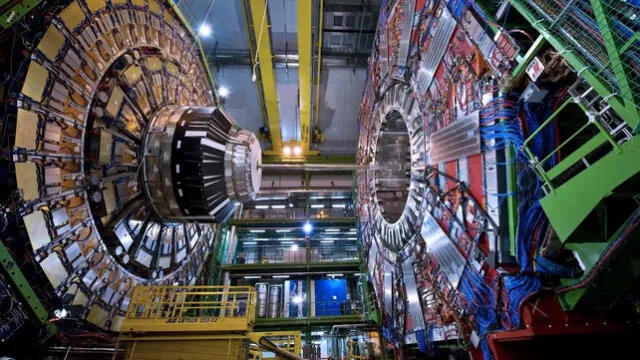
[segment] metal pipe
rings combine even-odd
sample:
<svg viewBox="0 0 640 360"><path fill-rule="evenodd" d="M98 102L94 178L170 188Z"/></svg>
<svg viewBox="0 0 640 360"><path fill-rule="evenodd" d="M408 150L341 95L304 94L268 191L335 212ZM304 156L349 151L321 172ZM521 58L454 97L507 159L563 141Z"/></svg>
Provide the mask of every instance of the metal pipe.
<svg viewBox="0 0 640 360"><path fill-rule="evenodd" d="M261 167L262 170L292 170L315 171L354 171L359 169L359 164L262 164Z"/></svg>
<svg viewBox="0 0 640 360"><path fill-rule="evenodd" d="M365 323L362 323L358 324L350 324L336 325L332 326L332 328L330 332L330 336L334 334L334 330L339 329L345 329L356 328L365 327L369 327L372 325Z"/></svg>
<svg viewBox="0 0 640 360"><path fill-rule="evenodd" d="M231 274L230 277L233 278L241 278L247 275L252 276L265 276L265 279L269 279L274 275L284 275L295 276L308 275L313 276L318 275L323 277L327 275L327 271L322 272L298 272L276 273L262 273L246 272ZM346 276L359 273L359 270L343 270L333 270L333 272L338 272ZM342 241L350 241L348 240L335 240L339 242ZM344 267L348 267L350 266L347 262ZM280 241L277 238L273 241ZM254 265L253 263L248 265Z"/></svg>
<svg viewBox="0 0 640 360"><path fill-rule="evenodd" d="M320 8L318 28L318 55L316 77L316 92L315 115L315 127L319 126L319 117L320 95L320 84L321 76L320 78L322 63L322 53L323 31L323 24L324 0L320 0Z"/></svg>
<svg viewBox="0 0 640 360"><path fill-rule="evenodd" d="M268 350L275 353L278 357L291 360L301 360L303 359L279 347L265 337L259 338L259 345Z"/></svg>
<svg viewBox="0 0 640 360"><path fill-rule="evenodd" d="M71 354L111 354L115 352L124 352L124 349L119 349L103 347L72 347L54 346L47 349L49 353L67 353L67 350Z"/></svg>
<svg viewBox="0 0 640 360"><path fill-rule="evenodd" d="M349 187L340 187L330 188L332 187L324 188L317 187L315 188L300 188L278 187L274 187L270 188L262 188L258 194L263 194L267 193L271 195L277 193L284 192L285 196L288 193L313 193L324 192L322 193L329 192L351 192L353 188Z"/></svg>

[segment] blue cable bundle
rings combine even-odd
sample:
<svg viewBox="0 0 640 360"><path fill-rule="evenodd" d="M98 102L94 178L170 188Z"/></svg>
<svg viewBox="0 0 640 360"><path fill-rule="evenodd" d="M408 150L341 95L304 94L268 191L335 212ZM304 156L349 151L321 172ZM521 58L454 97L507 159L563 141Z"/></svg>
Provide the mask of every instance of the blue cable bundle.
<svg viewBox="0 0 640 360"><path fill-rule="evenodd" d="M532 270L532 263L529 252L530 252L532 241L537 228L546 224L547 222L546 218L539 202L535 201L528 207L523 212L519 219L516 238L518 243L517 254L517 260L521 267L521 271L527 271Z"/></svg>
<svg viewBox="0 0 640 360"><path fill-rule="evenodd" d="M459 19L464 12L467 7L469 1L467 0L450 0L448 3L448 7L450 11L454 18Z"/></svg>
<svg viewBox="0 0 640 360"><path fill-rule="evenodd" d="M469 312L474 316L477 326L480 339L480 348L483 354L484 359L487 360L492 358L491 352L486 341L485 336L489 330L498 326L497 315L497 311L495 305L496 296L493 290L483 277L469 266L467 266L464 271L460 281L458 289L463 295L467 302Z"/></svg>
<svg viewBox="0 0 640 360"><path fill-rule="evenodd" d="M533 153L540 159L544 158L548 154L556 148L555 127L551 125L547 125L534 137L532 142L528 145ZM551 113L551 109L548 102L543 104L535 104L525 102L524 106L525 122L527 127L531 133L537 129ZM556 156L555 154L549 158L543 166L547 169L556 165Z"/></svg>
<svg viewBox="0 0 640 360"><path fill-rule="evenodd" d="M426 329L420 329L415 332L416 336L417 344L420 351L427 354L434 354L434 348L433 344L431 340L433 331L436 325L432 324L428 324Z"/></svg>
<svg viewBox="0 0 640 360"><path fill-rule="evenodd" d="M520 327L520 315L519 310L523 301L541 288L542 283L539 277L534 274L521 274L514 276L508 276L504 277L503 282L507 294L508 302L508 308L509 322L513 328Z"/></svg>

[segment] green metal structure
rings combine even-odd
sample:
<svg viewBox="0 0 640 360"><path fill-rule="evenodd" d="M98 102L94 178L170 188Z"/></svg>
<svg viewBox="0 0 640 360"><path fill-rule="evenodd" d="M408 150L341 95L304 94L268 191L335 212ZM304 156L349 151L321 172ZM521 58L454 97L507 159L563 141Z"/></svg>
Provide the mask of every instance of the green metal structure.
<svg viewBox="0 0 640 360"><path fill-rule="evenodd" d="M42 1L40 0L23 0L19 1L13 0L0 0L0 30L8 28L12 26L16 23L26 15Z"/></svg>
<svg viewBox="0 0 640 360"><path fill-rule="evenodd" d="M628 1L576 0L508 0L540 35L531 46L512 73L508 85L516 83L527 66L545 44L552 46L584 82L580 95L571 97L552 114L524 141L524 149L544 186L547 194L541 199L541 204L562 246L575 254L585 273L578 279L563 279L557 293L565 310L588 308L607 308L613 305L617 296L627 290L633 280L640 276L638 237L637 232L622 244L618 244L620 235L635 225L630 222L635 213L620 210L620 203L630 204L627 208L640 205L637 201L640 166L640 136L638 132L640 121L640 72L633 68L630 60L640 47L640 33L631 31L631 22L637 22L637 17ZM544 127L555 123L578 129L544 159L537 159L527 146ZM633 136L622 141L611 134L599 121L600 114L612 110L632 131ZM552 167L545 166L547 159L562 151L562 159ZM591 105L596 102L602 105L601 110L595 110ZM608 257L613 248L618 255L614 258ZM600 271L605 262L609 271ZM597 227L606 230L598 234ZM606 284L606 292L601 288Z"/></svg>
<svg viewBox="0 0 640 360"><path fill-rule="evenodd" d="M56 331L56 327L48 321L49 317L49 312L40 301L15 261L4 244L0 240L0 263L6 274L11 280L37 319L42 325L46 332L47 337L52 336Z"/></svg>

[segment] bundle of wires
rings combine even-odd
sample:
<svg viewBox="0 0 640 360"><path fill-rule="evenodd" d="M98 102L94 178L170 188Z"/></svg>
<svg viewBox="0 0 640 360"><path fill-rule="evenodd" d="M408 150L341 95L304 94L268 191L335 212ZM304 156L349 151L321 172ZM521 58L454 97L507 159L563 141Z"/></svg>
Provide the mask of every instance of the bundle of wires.
<svg viewBox="0 0 640 360"><path fill-rule="evenodd" d="M490 151L510 147L514 149L518 160L526 162L526 155L521 150L524 140L521 130L518 123L513 121L516 117L518 111L514 102L505 96L501 96L495 98L482 109L480 111L481 136L485 144L484 149ZM487 145L491 140L495 140L492 145Z"/></svg>
<svg viewBox="0 0 640 360"><path fill-rule="evenodd" d="M503 284L506 291L507 298L506 305L506 312L502 314L504 324L511 328L515 328L520 326L520 310L525 300L537 292L538 292L541 287L541 280L537 275L529 273L527 274L521 274L513 276L507 276L503 278Z"/></svg>
<svg viewBox="0 0 640 360"><path fill-rule="evenodd" d="M487 282L485 278L470 266L467 266L462 275L458 288L466 300L468 310L474 317L480 339L480 349L485 360L491 359L492 356L485 336L489 330L498 327L498 322L496 300L496 289Z"/></svg>
<svg viewBox="0 0 640 360"><path fill-rule="evenodd" d="M431 340L433 336L433 331L435 328L435 323L428 323L426 329L420 329L415 332L417 344L420 351L430 355L434 354L435 347Z"/></svg>

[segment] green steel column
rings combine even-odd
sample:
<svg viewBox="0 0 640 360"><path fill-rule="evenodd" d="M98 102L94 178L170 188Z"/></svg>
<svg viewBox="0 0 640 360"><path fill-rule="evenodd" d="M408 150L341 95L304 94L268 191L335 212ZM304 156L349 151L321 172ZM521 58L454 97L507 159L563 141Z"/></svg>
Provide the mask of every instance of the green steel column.
<svg viewBox="0 0 640 360"><path fill-rule="evenodd" d="M25 278L18 265L8 251L8 250L2 241L0 241L0 263L4 270L37 318L40 321L46 332L47 338L56 332L56 328L52 323L48 322L49 314L34 292L26 278Z"/></svg>
<svg viewBox="0 0 640 360"><path fill-rule="evenodd" d="M604 6L601 0L590 0L595 17L601 34L604 40L608 55L610 65L614 72L615 76L621 96L625 105L637 113L638 109L634 105L633 101L630 100L634 95L628 81L629 75L626 71L621 58L621 54L618 50L617 45L614 40L612 31L614 25L610 22L611 17L606 14ZM629 124L632 126L635 124Z"/></svg>
<svg viewBox="0 0 640 360"><path fill-rule="evenodd" d="M598 72L594 72L572 49L566 46L561 39L557 38L548 31L544 24L543 19L539 19L536 14L530 11L523 0L508 0L543 37L563 56L567 63L577 70L580 74L594 89L600 96L607 99L609 104L618 114L623 119L633 128L640 123L640 118L637 108L626 106L629 105L618 96L612 96L613 92L609 84L600 77Z"/></svg>

